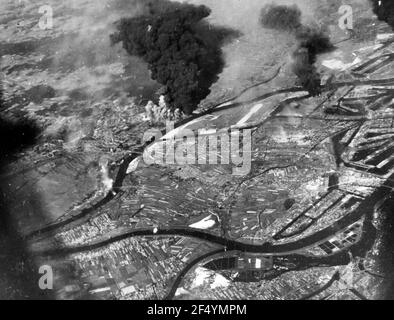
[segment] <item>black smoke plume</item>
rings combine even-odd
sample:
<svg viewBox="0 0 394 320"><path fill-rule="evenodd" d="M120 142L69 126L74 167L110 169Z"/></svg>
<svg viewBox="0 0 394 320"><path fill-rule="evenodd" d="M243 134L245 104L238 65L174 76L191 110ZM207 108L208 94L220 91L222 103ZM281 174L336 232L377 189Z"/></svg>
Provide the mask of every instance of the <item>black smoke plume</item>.
<svg viewBox="0 0 394 320"><path fill-rule="evenodd" d="M287 32L293 34L298 41L298 47L293 53L293 64L292 69L298 78L301 85L312 95L317 95L321 93L321 78L315 66L316 60L318 55L333 49L330 39L320 27L316 26L304 26L301 21L302 14L300 10L296 5L290 6L270 4L266 6L262 9L260 21L263 27Z"/></svg>
<svg viewBox="0 0 394 320"><path fill-rule="evenodd" d="M394 29L394 1L392 0L369 0L372 4L373 10L376 15L377 15L378 19L387 23Z"/></svg>
<svg viewBox="0 0 394 320"><path fill-rule="evenodd" d="M174 110L179 109L188 114L192 113L196 108L201 100L208 96L212 84L217 81L218 77L224 66L221 47L225 39L231 35L235 36L235 32L225 29L211 26L202 20L210 15L210 9L204 6L198 6L162 1L150 2L148 12L141 16L123 19L117 25L118 32L111 36L113 43L122 42L125 49L131 55L142 57L144 61L148 63L152 78L163 85L163 92L167 105Z"/></svg>

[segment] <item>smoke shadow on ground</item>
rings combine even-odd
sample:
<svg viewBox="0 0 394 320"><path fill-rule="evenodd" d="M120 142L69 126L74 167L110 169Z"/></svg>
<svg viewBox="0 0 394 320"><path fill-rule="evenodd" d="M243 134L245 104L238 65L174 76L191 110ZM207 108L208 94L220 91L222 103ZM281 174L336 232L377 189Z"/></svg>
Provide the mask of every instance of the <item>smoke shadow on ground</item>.
<svg viewBox="0 0 394 320"><path fill-rule="evenodd" d="M51 298L51 293L39 289L38 283L40 275L36 267L33 259L28 252L26 244L19 235L16 229L16 221L14 221L12 215L7 206L7 199L5 199L6 190L8 186L1 181L0 184L0 299L47 299ZM0 116L0 173L2 173L7 164L15 159L16 155L28 147L34 145L36 139L39 134L39 129L33 122L23 119L16 121L11 121ZM3 103L1 82L0 84L0 111Z"/></svg>

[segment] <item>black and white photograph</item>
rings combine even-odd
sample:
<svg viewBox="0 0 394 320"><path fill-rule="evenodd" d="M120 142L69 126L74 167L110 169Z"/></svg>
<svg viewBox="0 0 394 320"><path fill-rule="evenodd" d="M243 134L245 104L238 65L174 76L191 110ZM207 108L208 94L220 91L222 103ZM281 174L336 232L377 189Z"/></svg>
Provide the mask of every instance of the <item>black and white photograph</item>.
<svg viewBox="0 0 394 320"><path fill-rule="evenodd" d="M257 310L268 301L323 300L394 300L394 0L0 0L0 300L125 300L140 303L141 319L182 318L247 316L253 312L247 303L254 302Z"/></svg>

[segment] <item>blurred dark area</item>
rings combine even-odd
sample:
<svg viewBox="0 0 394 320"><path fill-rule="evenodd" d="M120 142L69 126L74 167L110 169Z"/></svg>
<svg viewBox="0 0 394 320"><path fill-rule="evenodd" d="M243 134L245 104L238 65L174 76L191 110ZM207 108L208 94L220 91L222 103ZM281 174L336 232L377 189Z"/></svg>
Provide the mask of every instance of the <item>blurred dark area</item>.
<svg viewBox="0 0 394 320"><path fill-rule="evenodd" d="M382 299L387 300L394 300L394 217L393 213L394 207L394 193L392 193L386 200L383 205L380 209L381 210L383 219L382 224L382 233L380 259L379 263L382 269L385 279L386 279L382 295Z"/></svg>
<svg viewBox="0 0 394 320"><path fill-rule="evenodd" d="M23 239L19 236L12 218L12 213L8 209L5 197L7 185L6 186L0 178L0 285L0 299L4 300L23 299L46 299L50 297L50 293L39 288L38 283L40 275L32 257L29 254ZM38 127L31 121L25 119L11 120L5 118L4 115L0 113L0 175L4 174L6 165L15 158L19 152L34 144L39 133ZM1 82L0 85L0 109L3 113L3 92Z"/></svg>
<svg viewBox="0 0 394 320"><path fill-rule="evenodd" d="M392 0L369 0L372 4L373 10L376 15L377 15L378 19L387 23L394 29L394 1Z"/></svg>

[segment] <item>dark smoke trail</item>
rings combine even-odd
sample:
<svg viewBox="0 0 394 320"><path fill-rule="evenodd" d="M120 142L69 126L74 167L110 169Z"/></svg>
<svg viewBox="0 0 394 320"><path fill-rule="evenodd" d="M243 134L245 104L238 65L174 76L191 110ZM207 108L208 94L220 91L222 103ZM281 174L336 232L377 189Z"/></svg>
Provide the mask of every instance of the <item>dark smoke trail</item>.
<svg viewBox="0 0 394 320"><path fill-rule="evenodd" d="M296 5L290 6L270 4L263 8L260 21L263 27L288 32L294 34L298 42L298 46L293 55L294 62L292 68L293 71L299 79L301 85L312 95L318 95L321 91L321 78L315 67L317 56L332 49L333 47L328 36L318 27L302 26L301 19L302 13Z"/></svg>
<svg viewBox="0 0 394 320"><path fill-rule="evenodd" d="M218 77L224 66L221 48L224 40L227 36L236 34L229 30L215 28L201 21L210 15L210 9L204 6L198 6L162 1L149 3L149 13L138 17L123 19L118 23L118 33L112 35L112 43L123 42L123 46L129 54L141 57L148 63L152 78L164 86L163 91L167 105L174 109L179 109L188 114L192 113L196 108L201 100L208 96L212 84L217 81Z"/></svg>
<svg viewBox="0 0 394 320"><path fill-rule="evenodd" d="M293 54L294 63L293 66L293 71L299 79L302 86L312 95L317 95L321 93L321 78L315 67L317 56L332 49L333 47L328 36L326 36L322 30L305 26L300 26L296 32L296 37L299 42L299 47Z"/></svg>
<svg viewBox="0 0 394 320"><path fill-rule="evenodd" d="M378 19L387 23L394 29L394 1L392 0L369 0L372 4L374 13L377 15Z"/></svg>

